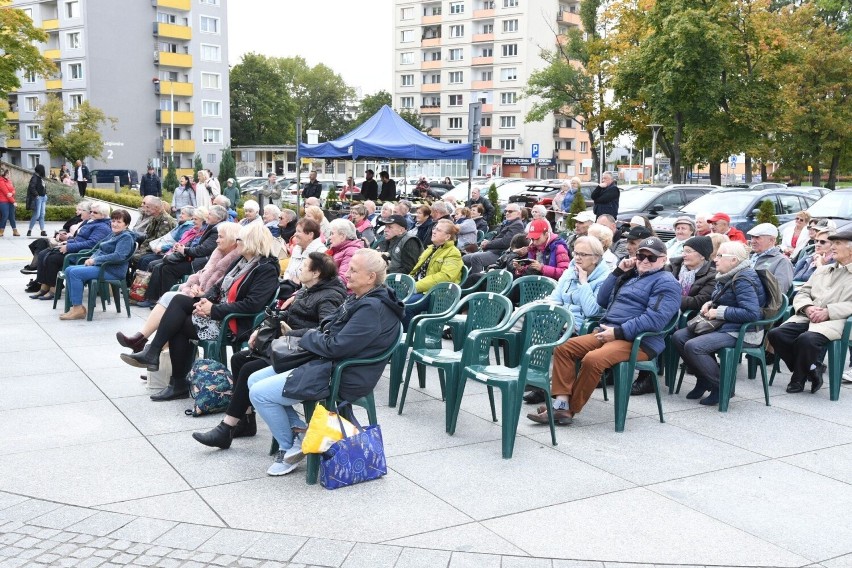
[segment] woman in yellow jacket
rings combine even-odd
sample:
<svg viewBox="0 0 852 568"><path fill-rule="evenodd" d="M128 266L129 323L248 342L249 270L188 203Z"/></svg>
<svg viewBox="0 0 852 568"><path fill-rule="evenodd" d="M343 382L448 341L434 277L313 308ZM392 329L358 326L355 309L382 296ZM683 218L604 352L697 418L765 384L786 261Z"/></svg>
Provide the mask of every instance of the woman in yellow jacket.
<svg viewBox="0 0 852 568"><path fill-rule="evenodd" d="M447 282L460 283L463 265L461 254L455 243L459 230L458 226L445 218L437 222L432 231L432 244L424 250L410 274L416 281L416 292L407 300L403 323L406 329L411 319L416 315L425 311L428 307L428 300L425 296L434 285L441 282Z"/></svg>

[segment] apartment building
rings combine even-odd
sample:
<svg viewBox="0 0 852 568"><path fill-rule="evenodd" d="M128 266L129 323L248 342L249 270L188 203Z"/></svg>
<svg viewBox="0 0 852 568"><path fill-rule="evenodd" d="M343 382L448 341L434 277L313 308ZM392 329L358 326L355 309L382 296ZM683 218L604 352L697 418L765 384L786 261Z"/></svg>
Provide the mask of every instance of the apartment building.
<svg viewBox="0 0 852 568"><path fill-rule="evenodd" d="M230 144L230 132L226 0L14 0L13 7L24 10L36 24L49 33L47 42L41 46L44 55L57 63L54 77L21 76L21 88L9 96L11 136L6 139L7 160L30 169L39 163L59 167L62 157L50 157L41 145L41 134L35 113L48 96L58 96L69 110L86 101L118 120L114 129L105 126L102 133L106 145L103 160L88 158L89 168L125 168L143 171L150 162L166 168L171 155L180 174L191 173L195 154L200 155L205 167L217 172L222 149Z"/></svg>
<svg viewBox="0 0 852 568"><path fill-rule="evenodd" d="M468 137L468 105L472 102L482 102L481 135L481 172L507 176L567 178L576 175L590 180L591 156L587 136L570 117L556 115L539 122L526 122L524 118L534 101L520 97L530 75L547 65L540 55L542 49L552 50L559 39L570 27L580 27L579 0L394 0L394 62L393 103L395 108L417 110L433 136L447 142L466 142Z"/></svg>

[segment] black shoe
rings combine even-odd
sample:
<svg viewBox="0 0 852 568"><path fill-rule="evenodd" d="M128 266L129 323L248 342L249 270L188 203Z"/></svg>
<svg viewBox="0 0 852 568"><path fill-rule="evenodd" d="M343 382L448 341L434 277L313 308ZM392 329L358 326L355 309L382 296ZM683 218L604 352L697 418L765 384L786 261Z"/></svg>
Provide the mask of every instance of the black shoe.
<svg viewBox="0 0 852 568"><path fill-rule="evenodd" d="M796 380L791 380L786 389L786 393L799 393L803 392L804 388L804 382Z"/></svg>
<svg viewBox="0 0 852 568"><path fill-rule="evenodd" d="M27 286L25 290L26 293L32 293L37 292L39 291L41 286L39 282L31 281Z"/></svg>
<svg viewBox="0 0 852 568"><path fill-rule="evenodd" d="M188 387L178 389L171 384L159 392L149 397L153 401L166 401L187 398L189 395Z"/></svg>
<svg viewBox="0 0 852 568"><path fill-rule="evenodd" d="M37 272L37 267L34 267L30 265L27 265L19 271L22 272L20 273L29 275L38 273Z"/></svg>
<svg viewBox="0 0 852 568"><path fill-rule="evenodd" d="M775 354L770 352L766 352L768 353L765 353L765 362L768 367L773 365L775 361Z"/></svg>
<svg viewBox="0 0 852 568"><path fill-rule="evenodd" d="M159 370L160 351L152 349L151 345L149 343L141 352L130 354L121 354L120 357L125 363L138 368L145 368L149 371L155 371Z"/></svg>
<svg viewBox="0 0 852 568"><path fill-rule="evenodd" d="M251 437L256 435L257 431L256 414L252 413L243 416L233 430L233 438L244 437Z"/></svg>
<svg viewBox="0 0 852 568"><path fill-rule="evenodd" d="M653 381L657 378L652 374L644 371L639 373L639 375L632 385L631 391L631 395L635 396L647 394L655 392Z"/></svg>
<svg viewBox="0 0 852 568"><path fill-rule="evenodd" d="M534 388L524 395L523 398L524 402L528 404L539 404L545 402L545 394L543 390L536 388Z"/></svg>
<svg viewBox="0 0 852 568"><path fill-rule="evenodd" d="M812 394L817 392L823 385L824 381L823 376L826 370L826 366L820 363L816 368L810 371L808 375L808 379L812 382L810 391Z"/></svg>
<svg viewBox="0 0 852 568"><path fill-rule="evenodd" d="M41 235L42 237L46 237L48 236L46 231L41 231Z"/></svg>
<svg viewBox="0 0 852 568"><path fill-rule="evenodd" d="M27 237L30 237L32 232L31 230L28 230L26 234Z"/></svg>
<svg viewBox="0 0 852 568"><path fill-rule="evenodd" d="M453 339L452 330L450 327L445 327L442 333L442 338L447 340L451 340Z"/></svg>
<svg viewBox="0 0 852 568"><path fill-rule="evenodd" d="M710 406L719 405L719 388L717 387L715 388L711 388L708 396L700 400L699 402L701 405Z"/></svg>
<svg viewBox="0 0 852 568"><path fill-rule="evenodd" d="M124 347L132 349L133 353L137 353L143 350L148 341L140 332L128 337L120 331L115 334L119 344Z"/></svg>
<svg viewBox="0 0 852 568"><path fill-rule="evenodd" d="M222 421L214 428L207 432L202 433L198 432L193 433L192 437L199 442L210 447L216 447L222 449L228 449L231 445L234 434L235 427L231 427Z"/></svg>
<svg viewBox="0 0 852 568"><path fill-rule="evenodd" d="M701 379L698 379L694 388L690 392L686 394L686 399L692 400L696 400L701 399L704 395L709 389Z"/></svg>

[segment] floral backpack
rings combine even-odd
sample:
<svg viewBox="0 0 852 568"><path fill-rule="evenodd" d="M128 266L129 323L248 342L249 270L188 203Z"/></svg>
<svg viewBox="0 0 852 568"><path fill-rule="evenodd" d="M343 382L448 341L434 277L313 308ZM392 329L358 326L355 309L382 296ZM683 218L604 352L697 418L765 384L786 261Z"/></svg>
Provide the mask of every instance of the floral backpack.
<svg viewBox="0 0 852 568"><path fill-rule="evenodd" d="M222 412L226 410L233 394L234 381L231 373L225 365L217 361L208 359L201 359L194 362L188 377L190 393L195 402L192 409L185 410L186 415L197 416Z"/></svg>

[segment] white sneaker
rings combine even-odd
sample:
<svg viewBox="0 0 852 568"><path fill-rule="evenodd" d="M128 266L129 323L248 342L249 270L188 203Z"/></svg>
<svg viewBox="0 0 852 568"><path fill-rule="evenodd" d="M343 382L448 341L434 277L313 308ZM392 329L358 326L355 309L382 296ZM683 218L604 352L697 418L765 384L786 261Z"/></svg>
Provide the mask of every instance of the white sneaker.
<svg viewBox="0 0 852 568"><path fill-rule="evenodd" d="M283 450L279 450L276 454L275 460L266 472L270 476L283 476L293 471L298 465L298 463L290 464L284 463L284 456L286 452Z"/></svg>
<svg viewBox="0 0 852 568"><path fill-rule="evenodd" d="M842 380L841 382L845 384L852 384L852 368L848 368L843 374L842 376Z"/></svg>
<svg viewBox="0 0 852 568"><path fill-rule="evenodd" d="M294 437L293 444L290 449L286 450L284 454L283 461L287 464L297 464L305 458L305 455L302 450L302 435L300 434Z"/></svg>

